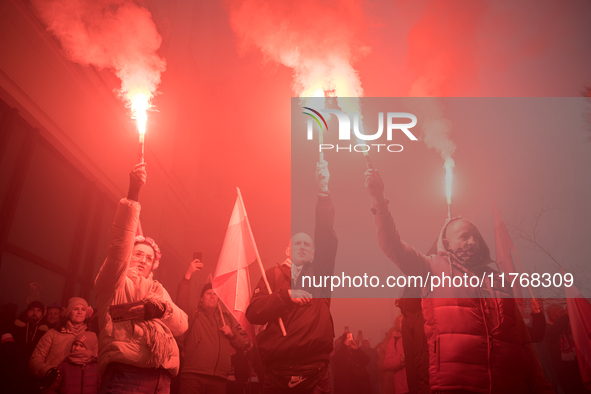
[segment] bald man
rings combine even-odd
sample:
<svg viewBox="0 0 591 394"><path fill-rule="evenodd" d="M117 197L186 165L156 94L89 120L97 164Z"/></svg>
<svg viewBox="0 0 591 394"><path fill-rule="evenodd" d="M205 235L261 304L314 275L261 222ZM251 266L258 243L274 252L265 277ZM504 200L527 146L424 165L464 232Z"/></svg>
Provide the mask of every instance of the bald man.
<svg viewBox="0 0 591 394"><path fill-rule="evenodd" d="M333 229L334 219L334 210L328 190L329 173L326 160L317 164L316 177L318 188L314 239L304 232L293 235L286 250L287 259L281 264L265 271L273 294L269 294L262 277L255 290L245 315L252 324L266 325L256 338L266 371L264 385L264 393L330 393L330 379L328 373L329 356L333 349L334 332L330 310L330 289L310 287L303 287L302 276L333 275L338 241ZM280 317L288 335L283 336L279 321Z"/></svg>
<svg viewBox="0 0 591 394"><path fill-rule="evenodd" d="M429 293L425 292L422 305L429 351L429 376L430 392L455 394L474 393L500 393L509 394L532 393L553 393L552 387L545 379L539 362L531 346L528 332L509 288L493 287L486 280L482 287L454 287L445 282L445 287L438 287ZM491 261L489 249L475 225L465 219L457 218L447 221L440 234L437 244L437 254L427 256L401 240L388 207L389 202L384 195L384 184L377 170L371 169L366 172L365 186L373 200L372 209L378 231L378 239L381 250L406 274L425 278L444 275L452 277L476 276L480 279L495 271L489 265ZM494 285L501 285L498 280Z"/></svg>

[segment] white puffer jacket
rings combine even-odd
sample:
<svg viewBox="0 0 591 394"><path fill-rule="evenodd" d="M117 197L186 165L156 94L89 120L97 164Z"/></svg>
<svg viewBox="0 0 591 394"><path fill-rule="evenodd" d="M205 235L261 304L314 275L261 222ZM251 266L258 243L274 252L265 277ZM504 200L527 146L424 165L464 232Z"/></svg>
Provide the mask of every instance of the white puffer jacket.
<svg viewBox="0 0 591 394"><path fill-rule="evenodd" d="M148 279L138 275L136 269L128 269L141 208L139 203L128 199L122 199L119 204L111 231L111 241L108 251L108 255L95 280L94 289L97 302L100 329L98 366L100 375L104 374L109 363L116 362L147 368L165 367L174 377L179 371L179 351L174 337L182 335L188 329L188 319L186 314L174 304L167 292L159 282L152 279L152 274ZM138 301L154 297L168 304L167 312L162 319L155 319L147 321L139 320L112 322L109 306ZM152 349L156 349L167 356L155 363Z"/></svg>

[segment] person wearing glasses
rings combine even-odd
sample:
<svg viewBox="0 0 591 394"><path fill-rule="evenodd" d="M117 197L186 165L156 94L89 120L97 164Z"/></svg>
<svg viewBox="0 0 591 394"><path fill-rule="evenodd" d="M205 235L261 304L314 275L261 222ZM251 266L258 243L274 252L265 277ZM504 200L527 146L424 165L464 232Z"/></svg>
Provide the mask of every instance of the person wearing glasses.
<svg viewBox="0 0 591 394"><path fill-rule="evenodd" d="M153 239L136 235L141 207L138 202L139 190L146 181L145 164L137 164L131 174L128 196L120 201L110 233L111 239L107 257L95 280L94 289L98 307L100 329L98 367L102 380L99 393L169 393L171 377L177 375L179 368L179 351L174 337L182 335L188 328L187 316L171 299L165 288L157 281L153 280L153 272L160 264L161 251Z"/></svg>

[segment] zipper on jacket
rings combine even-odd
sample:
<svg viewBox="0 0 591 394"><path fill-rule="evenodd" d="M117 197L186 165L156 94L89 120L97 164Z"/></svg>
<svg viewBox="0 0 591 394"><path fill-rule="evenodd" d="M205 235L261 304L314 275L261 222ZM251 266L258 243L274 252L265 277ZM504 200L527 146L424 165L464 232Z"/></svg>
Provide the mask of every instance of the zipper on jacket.
<svg viewBox="0 0 591 394"><path fill-rule="evenodd" d="M82 365L81 368L81 389L80 393L83 394L84 390L84 373L85 365Z"/></svg>
<svg viewBox="0 0 591 394"><path fill-rule="evenodd" d="M436 372L440 372L440 351L438 354L437 350L438 346L439 348L441 347L437 345L439 344L440 346L440 336L437 336L436 340L434 344L434 352L436 355Z"/></svg>

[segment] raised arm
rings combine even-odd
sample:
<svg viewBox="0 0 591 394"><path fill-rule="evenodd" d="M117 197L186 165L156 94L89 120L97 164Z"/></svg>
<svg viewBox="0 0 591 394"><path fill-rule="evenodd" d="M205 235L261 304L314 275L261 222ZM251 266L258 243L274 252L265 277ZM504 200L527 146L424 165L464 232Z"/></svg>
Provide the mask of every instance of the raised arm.
<svg viewBox="0 0 591 394"><path fill-rule="evenodd" d="M373 200L372 211L375 216L375 221L378 232L378 242L380 247L387 257L397 265L405 275L419 275L425 277L430 270L429 258L408 244L401 240L388 207L388 201L384 196L384 184L378 171L374 169L370 169L365 174L366 177L365 186Z"/></svg>
<svg viewBox="0 0 591 394"><path fill-rule="evenodd" d="M316 208L314 241L315 245L314 260L314 269L317 275L333 275L334 271L338 244L338 240L334 228L334 207L330 198L328 188L328 182L330 175L328 169L328 163L323 160L317 164L316 177L318 185L318 202ZM330 292L327 293L323 297L330 297Z"/></svg>
<svg viewBox="0 0 591 394"><path fill-rule="evenodd" d="M188 315L190 321L192 321L194 314L194 308L191 307L190 296L190 280L192 276L196 271L200 271L204 265L199 259L195 259L190 262L186 272L182 279L180 281L177 290L176 304Z"/></svg>
<svg viewBox="0 0 591 394"><path fill-rule="evenodd" d="M141 206L138 202L139 191L141 187L146 181L146 177L145 164L138 164L130 174L130 183L128 197L121 200L118 206L110 233L111 240L108 250L108 255L95 280L95 291L97 295L102 292L110 293L121 286L125 279L129 262L129 258L133 249L133 241L137 231Z"/></svg>

